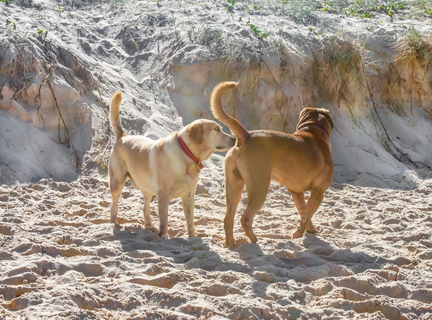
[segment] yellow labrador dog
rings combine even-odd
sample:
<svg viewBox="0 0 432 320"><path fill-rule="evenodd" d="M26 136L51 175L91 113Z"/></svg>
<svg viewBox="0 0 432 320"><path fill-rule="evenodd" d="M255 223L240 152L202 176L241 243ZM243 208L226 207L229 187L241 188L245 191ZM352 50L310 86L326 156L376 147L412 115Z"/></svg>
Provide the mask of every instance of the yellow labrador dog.
<svg viewBox="0 0 432 320"><path fill-rule="evenodd" d="M220 127L216 122L208 120L197 120L177 132L173 132L170 136L157 140L135 135L127 136L121 126L119 115L119 109L122 97L119 91L113 96L110 106L110 121L117 140L110 155L109 166L110 188L113 199L110 222L117 224L118 201L128 177L136 187L140 189L145 199L144 214L145 227L151 227L150 212L149 205L153 195L157 195L160 223L160 229L159 236L163 239L169 239L168 230L168 206L171 199L181 197L189 236L194 237L194 197L199 174L203 166L201 161L208 159L214 151L225 151L234 146L236 139L222 132Z"/></svg>
<svg viewBox="0 0 432 320"><path fill-rule="evenodd" d="M244 231L254 244L257 240L252 228L253 219L264 203L270 182L275 181L285 186L291 194L301 218L300 224L292 237L301 237L305 230L310 233L317 232L310 220L322 202L324 193L331 183L333 175L333 167L330 138L333 127L333 120L328 110L324 109L305 108L300 114L297 131L293 134L265 130L253 131L247 131L238 121L227 114L222 107L222 96L224 92L237 86L236 82L223 82L212 91L211 105L214 116L227 126L237 138L237 143L235 147L229 150L225 159L225 167L227 210L224 222L226 237L226 247L235 247L233 232L234 217L243 189L246 184L248 196L248 204L241 220ZM304 195L305 191L311 191L310 199L305 203Z"/></svg>

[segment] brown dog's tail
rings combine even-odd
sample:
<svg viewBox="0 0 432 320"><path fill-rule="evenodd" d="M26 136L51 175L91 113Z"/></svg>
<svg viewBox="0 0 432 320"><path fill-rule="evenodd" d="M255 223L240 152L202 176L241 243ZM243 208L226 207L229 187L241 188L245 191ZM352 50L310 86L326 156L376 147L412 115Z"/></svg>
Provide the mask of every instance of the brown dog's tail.
<svg viewBox="0 0 432 320"><path fill-rule="evenodd" d="M117 92L112 98L110 104L109 116L110 122L111 124L116 137L116 140L118 140L124 136L126 136L126 134L123 129L121 125L119 114L119 108L122 100L122 96L121 92Z"/></svg>
<svg viewBox="0 0 432 320"><path fill-rule="evenodd" d="M239 146L245 142L250 136L248 131L234 118L228 115L223 108L222 103L222 96L224 92L228 90L236 87L238 83L234 82L222 82L216 86L213 90L211 97L211 106L212 112L215 118L219 120L227 126L238 140L237 146Z"/></svg>

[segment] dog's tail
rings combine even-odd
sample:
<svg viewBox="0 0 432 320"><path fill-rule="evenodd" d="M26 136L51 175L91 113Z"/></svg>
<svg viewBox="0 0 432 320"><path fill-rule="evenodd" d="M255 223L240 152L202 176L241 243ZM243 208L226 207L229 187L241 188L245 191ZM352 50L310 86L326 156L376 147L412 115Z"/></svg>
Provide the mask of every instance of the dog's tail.
<svg viewBox="0 0 432 320"><path fill-rule="evenodd" d="M123 129L121 125L119 114L119 108L122 100L122 96L121 92L117 92L112 98L110 104L109 116L110 122L111 124L116 137L116 140L118 140L124 136L126 136L126 134Z"/></svg>
<svg viewBox="0 0 432 320"><path fill-rule="evenodd" d="M216 86L213 90L211 97L211 106L212 112L215 118L219 120L227 126L238 140L237 145L238 147L245 142L250 136L249 132L241 125L239 121L232 117L227 114L223 108L222 103L222 96L224 92L228 90L236 87L238 83L234 82L222 82Z"/></svg>

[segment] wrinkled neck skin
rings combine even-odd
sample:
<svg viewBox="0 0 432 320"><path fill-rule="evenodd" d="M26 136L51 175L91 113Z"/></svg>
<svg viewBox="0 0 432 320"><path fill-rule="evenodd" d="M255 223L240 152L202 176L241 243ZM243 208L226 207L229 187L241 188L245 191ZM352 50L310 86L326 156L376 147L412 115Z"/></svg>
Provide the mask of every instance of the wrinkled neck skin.
<svg viewBox="0 0 432 320"><path fill-rule="evenodd" d="M196 142L191 139L187 133L186 127L185 127L178 132L178 134L183 140L189 149L196 157L202 161L203 161L207 160L216 149L212 149L200 147Z"/></svg>
<svg viewBox="0 0 432 320"><path fill-rule="evenodd" d="M332 132L332 129L328 127L324 124L319 122L319 126L314 125L312 121L311 123L306 123L301 125L301 127L300 131L304 130L312 132L316 138L323 140L328 146L330 151L331 151L331 144L330 140ZM319 127L323 127L327 129L328 134L321 128Z"/></svg>

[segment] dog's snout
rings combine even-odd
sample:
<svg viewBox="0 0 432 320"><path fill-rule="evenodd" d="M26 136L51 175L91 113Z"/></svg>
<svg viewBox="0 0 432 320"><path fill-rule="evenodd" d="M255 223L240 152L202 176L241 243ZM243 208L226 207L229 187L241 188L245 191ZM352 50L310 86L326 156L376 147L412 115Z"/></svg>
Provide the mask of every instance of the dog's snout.
<svg viewBox="0 0 432 320"><path fill-rule="evenodd" d="M222 145L215 148L219 151L226 151L231 148L235 146L236 142L236 138L230 135L224 133L225 137L224 138L221 142L222 142Z"/></svg>

